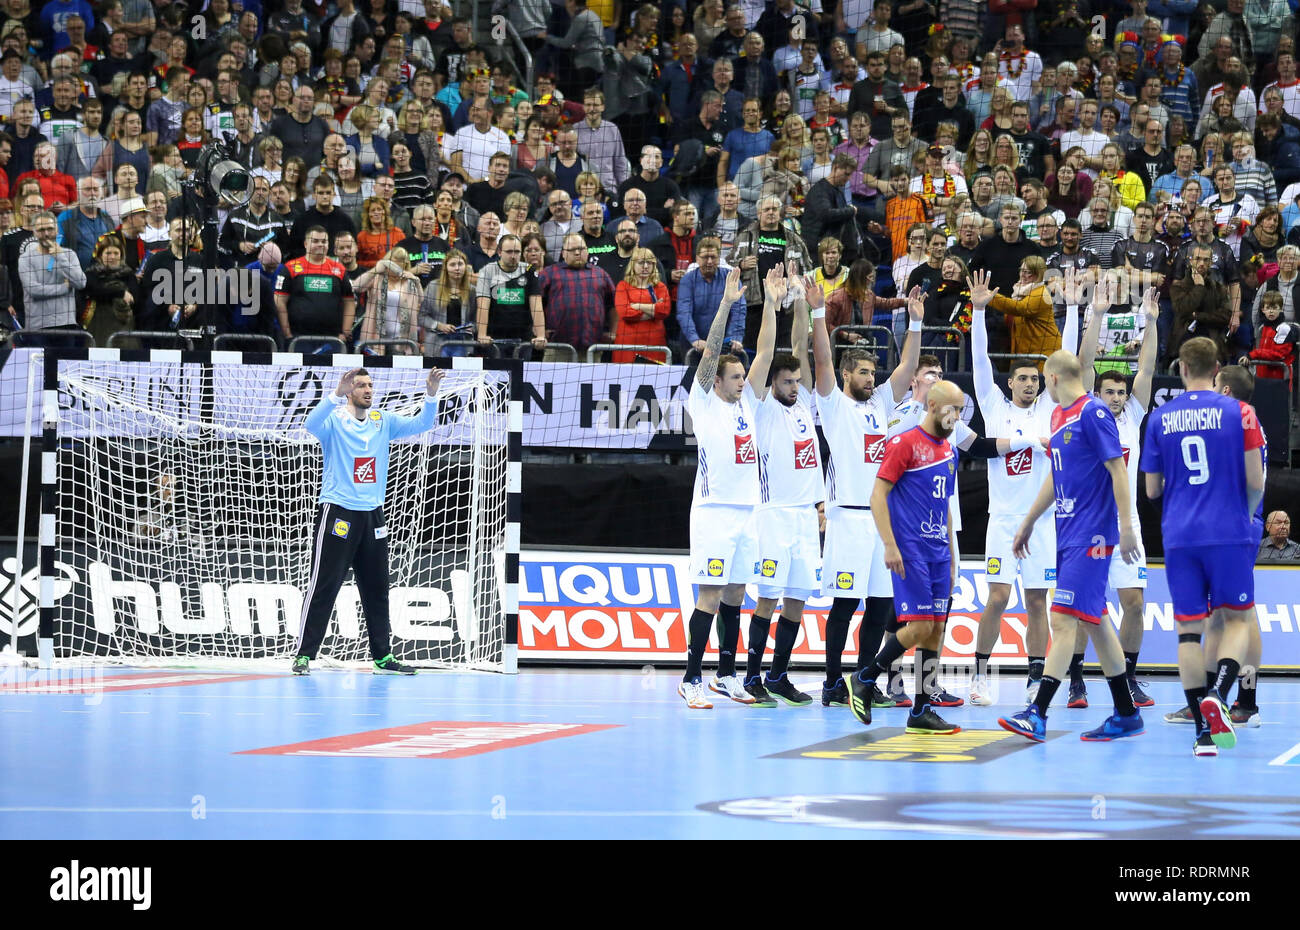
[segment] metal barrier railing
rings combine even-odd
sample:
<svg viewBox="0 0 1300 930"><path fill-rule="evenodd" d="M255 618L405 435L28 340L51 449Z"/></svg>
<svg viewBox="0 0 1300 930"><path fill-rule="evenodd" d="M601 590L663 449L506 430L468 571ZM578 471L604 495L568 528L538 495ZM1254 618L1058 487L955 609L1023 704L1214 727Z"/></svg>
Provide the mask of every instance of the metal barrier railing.
<svg viewBox="0 0 1300 930"><path fill-rule="evenodd" d="M956 367L945 366L947 370L952 371L965 372L965 338L961 330L954 326L922 326L922 333L942 333L957 336L955 345L933 345L923 347L922 352L931 354L948 353L955 353L957 360Z"/></svg>
<svg viewBox="0 0 1300 930"><path fill-rule="evenodd" d="M177 348L188 351L194 348L192 339L182 333L171 331L155 331L123 330L112 334L107 342L108 347L117 347L120 343L129 339L135 339L147 348ZM167 343L161 346L156 343Z"/></svg>
<svg viewBox="0 0 1300 930"><path fill-rule="evenodd" d="M94 348L96 344L93 336L85 330L72 329L56 330L17 330L12 333L11 344L13 348L49 348L50 344L65 345L76 343L87 348Z"/></svg>
<svg viewBox="0 0 1300 930"><path fill-rule="evenodd" d="M519 340L497 340L490 344L480 344L474 336L462 334L455 334L447 337L442 337L436 357L449 357L448 348L458 347L466 350L460 354L476 355L491 358L502 358L500 344L520 346Z"/></svg>
<svg viewBox="0 0 1300 930"><path fill-rule="evenodd" d="M855 348L885 352L885 366L892 370L898 363L897 348L892 330L886 326L864 324L862 325L844 325L835 327L830 334L833 359L838 366L840 354L846 349ZM878 339L862 340L855 343L841 342L838 336L842 333L851 333L863 335L872 334L883 334L883 342Z"/></svg>
<svg viewBox="0 0 1300 930"><path fill-rule="evenodd" d="M691 347L686 354L684 363L687 367L696 366L702 357L702 351ZM784 346L774 348L774 354L793 354L792 347ZM745 349L740 354L752 360L753 355L755 354L753 350Z"/></svg>
<svg viewBox="0 0 1300 930"><path fill-rule="evenodd" d="M1047 355L1030 353L987 353L986 357L991 360L999 360L1008 361L1022 359L1030 359L1045 363L1047 359Z"/></svg>
<svg viewBox="0 0 1300 930"><path fill-rule="evenodd" d="M546 352L555 352L570 356L569 358L554 360L568 363L576 363L580 361L580 356L576 347L569 343L547 342L541 351ZM520 358L526 349L532 346L528 343L520 343L513 352L513 357Z"/></svg>
<svg viewBox="0 0 1300 930"><path fill-rule="evenodd" d="M323 336L299 336L291 340L288 347L288 351L310 354L318 354L347 353L347 348L345 342L337 337Z"/></svg>
<svg viewBox="0 0 1300 930"><path fill-rule="evenodd" d="M595 344L588 347L586 358L588 363L598 362L597 353L601 352L622 351L645 354L646 353L663 354L665 359L664 364L672 364L673 359L671 347L660 345L649 345Z"/></svg>
<svg viewBox="0 0 1300 930"><path fill-rule="evenodd" d="M275 339L269 335L249 333L232 333L216 336L213 342L213 349L217 351L227 350L240 351L264 351L273 353L278 351L278 345Z"/></svg>
<svg viewBox="0 0 1300 930"><path fill-rule="evenodd" d="M356 348L357 353L364 353L366 349L371 347L394 348L403 348L409 350L399 354L420 355L420 347L416 341L408 339L375 339L373 340L364 340L357 343Z"/></svg>

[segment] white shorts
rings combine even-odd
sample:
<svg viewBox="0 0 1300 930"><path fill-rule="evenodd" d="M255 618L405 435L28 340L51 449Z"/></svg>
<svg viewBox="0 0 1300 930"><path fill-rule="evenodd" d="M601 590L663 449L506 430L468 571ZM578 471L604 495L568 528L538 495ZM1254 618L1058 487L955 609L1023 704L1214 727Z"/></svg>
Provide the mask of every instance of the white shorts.
<svg viewBox="0 0 1300 930"><path fill-rule="evenodd" d="M1054 588L1056 584L1056 539L1054 514L1050 508L1036 523L1029 541L1029 557L1020 561L1013 554L1013 543L1016 532L1023 521L1025 515L1009 514L991 514L987 526L985 551L987 580L991 583L1014 584L1018 573L1021 578L1023 587L1030 590Z"/></svg>
<svg viewBox="0 0 1300 930"><path fill-rule="evenodd" d="M857 598L893 596L892 577L884 562L884 548L870 511L828 506L826 535L822 561L822 575L821 592L824 596Z"/></svg>
<svg viewBox="0 0 1300 930"><path fill-rule="evenodd" d="M1133 588L1142 589L1147 588L1147 565L1144 551L1140 555L1138 560L1131 564L1125 563L1117 547L1110 561L1108 576L1108 586L1116 590ZM1140 528L1138 532L1140 540Z"/></svg>
<svg viewBox="0 0 1300 930"><path fill-rule="evenodd" d="M692 507L690 519L691 549L689 568L692 583L705 585L748 584L754 581L754 569L757 558L757 540L755 530L753 507L740 505L709 504Z"/></svg>
<svg viewBox="0 0 1300 930"><path fill-rule="evenodd" d="M805 601L821 591L821 564L819 523L816 507L812 504L792 507L769 507L756 509L755 516L758 543L757 580L759 597L775 599L785 595Z"/></svg>

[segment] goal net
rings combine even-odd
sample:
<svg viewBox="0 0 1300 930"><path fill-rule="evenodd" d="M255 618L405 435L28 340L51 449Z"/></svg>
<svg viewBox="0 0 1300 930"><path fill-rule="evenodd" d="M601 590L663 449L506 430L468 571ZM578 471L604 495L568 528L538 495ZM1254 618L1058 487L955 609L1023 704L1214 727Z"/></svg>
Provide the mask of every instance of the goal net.
<svg viewBox="0 0 1300 930"><path fill-rule="evenodd" d="M180 665L204 663L231 665L291 658L299 631L322 472L321 446L302 426L307 414L345 371L363 364L374 378L374 409L410 415L420 409L431 360L415 357L377 358L91 350L50 352L45 369L41 637L53 637L54 658ZM458 358L441 385L437 427L427 433L392 443L385 507L390 549L390 613L393 653L402 662L424 666L514 671L515 587L518 559L517 499L519 475L518 409L511 406L513 363ZM328 663L370 662L364 615L351 570L336 602L319 658Z"/></svg>

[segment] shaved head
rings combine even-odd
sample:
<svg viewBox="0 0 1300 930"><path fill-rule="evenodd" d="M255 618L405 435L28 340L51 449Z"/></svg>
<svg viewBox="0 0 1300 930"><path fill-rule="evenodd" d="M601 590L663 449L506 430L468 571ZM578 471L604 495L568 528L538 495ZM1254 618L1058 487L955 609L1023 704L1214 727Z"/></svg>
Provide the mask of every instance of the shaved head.
<svg viewBox="0 0 1300 930"><path fill-rule="evenodd" d="M960 387L954 383L945 380L937 382L931 387L927 400L927 406L938 407L949 405L964 405L964 393Z"/></svg>
<svg viewBox="0 0 1300 930"><path fill-rule="evenodd" d="M1045 363L1045 372L1053 374L1066 381L1081 380L1081 367L1076 356L1066 350L1062 349L1052 354Z"/></svg>
<svg viewBox="0 0 1300 930"><path fill-rule="evenodd" d="M954 383L941 380L931 385L926 400L926 416L922 427L943 440L951 435L961 417L965 404L965 393Z"/></svg>

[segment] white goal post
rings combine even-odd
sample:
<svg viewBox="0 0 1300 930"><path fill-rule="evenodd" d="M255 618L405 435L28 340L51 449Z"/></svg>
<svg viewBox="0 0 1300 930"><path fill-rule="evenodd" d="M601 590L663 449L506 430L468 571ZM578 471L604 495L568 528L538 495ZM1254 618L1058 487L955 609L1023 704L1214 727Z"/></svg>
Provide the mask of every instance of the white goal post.
<svg viewBox="0 0 1300 930"><path fill-rule="evenodd" d="M428 667L516 672L522 422L521 363L509 359L71 349L46 352L44 364L39 643L42 664L54 661L247 667L288 662L297 638L321 479L321 445L302 427L307 413L347 370L363 366L373 375L376 409L412 414L421 404L429 367L446 367L435 429L391 444L385 511L390 547L390 617L394 655L402 662ZM350 571L335 606L319 659L343 665L370 661L364 614Z"/></svg>

